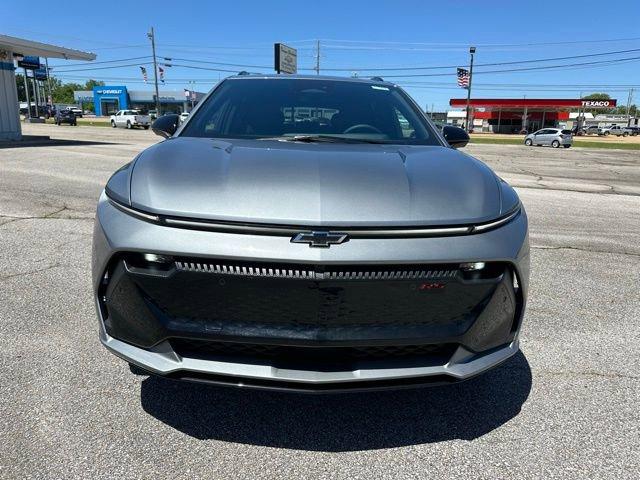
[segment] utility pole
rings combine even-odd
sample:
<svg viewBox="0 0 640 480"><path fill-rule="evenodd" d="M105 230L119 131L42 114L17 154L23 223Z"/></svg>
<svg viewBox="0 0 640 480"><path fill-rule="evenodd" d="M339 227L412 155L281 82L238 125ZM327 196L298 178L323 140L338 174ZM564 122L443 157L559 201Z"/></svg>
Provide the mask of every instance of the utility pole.
<svg viewBox="0 0 640 480"><path fill-rule="evenodd" d="M152 26L147 34L148 38L151 40L153 60L154 73L155 95L155 102L156 112L157 118L161 116L159 95L158 84L158 75L156 54L155 47L155 42L154 29Z"/></svg>
<svg viewBox="0 0 640 480"><path fill-rule="evenodd" d="M630 120L630 109L633 96L633 92L634 90L632 87L629 91L628 99L627 104L626 110L627 122L627 126L629 126Z"/></svg>
<svg viewBox="0 0 640 480"><path fill-rule="evenodd" d="M315 69L317 75L321 74L320 73L320 40L317 40L316 43L316 64L314 69Z"/></svg>
<svg viewBox="0 0 640 480"><path fill-rule="evenodd" d="M23 68L24 75L23 80L24 78L24 83L25 93L27 104L27 118L31 120L31 103L29 91L27 75L27 71L26 68Z"/></svg>
<svg viewBox="0 0 640 480"><path fill-rule="evenodd" d="M469 50L470 56L469 82L468 89L466 108L466 118L465 123L467 131L471 130L469 125L470 109L470 103L472 83L473 69L474 53L475 55L476 47L471 46Z"/></svg>
<svg viewBox="0 0 640 480"><path fill-rule="evenodd" d="M48 98L50 106L51 108L53 105L53 96L52 92L50 74L49 75L48 59L49 58L45 57L45 65L47 78L48 94Z"/></svg>

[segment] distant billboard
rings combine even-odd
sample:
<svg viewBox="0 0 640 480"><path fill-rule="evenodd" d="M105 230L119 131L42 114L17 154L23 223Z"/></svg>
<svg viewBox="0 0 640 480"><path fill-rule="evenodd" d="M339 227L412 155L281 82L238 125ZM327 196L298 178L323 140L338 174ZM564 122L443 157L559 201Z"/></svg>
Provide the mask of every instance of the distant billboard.
<svg viewBox="0 0 640 480"><path fill-rule="evenodd" d="M274 67L277 73L284 73L293 74L297 73L297 50L282 43L274 43L275 63Z"/></svg>

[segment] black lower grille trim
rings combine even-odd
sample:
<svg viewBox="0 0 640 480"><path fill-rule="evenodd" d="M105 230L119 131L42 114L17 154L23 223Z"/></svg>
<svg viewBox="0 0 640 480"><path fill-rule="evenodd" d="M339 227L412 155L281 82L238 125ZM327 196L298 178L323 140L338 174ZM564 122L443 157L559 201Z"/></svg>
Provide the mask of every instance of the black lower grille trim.
<svg viewBox="0 0 640 480"><path fill-rule="evenodd" d="M190 358L213 359L229 358L235 360L242 359L275 362L279 364L306 365L321 369L323 366L330 369L344 367L355 362L366 362L384 360L403 360L420 359L429 363L439 364L446 363L458 346L454 344L397 345L322 347L296 346L247 343L224 342L189 339L179 339L173 338L170 342L174 350L181 356Z"/></svg>
<svg viewBox="0 0 640 480"><path fill-rule="evenodd" d="M316 384L299 382L242 377L236 377L185 371L178 371L162 377L174 380L180 380L229 387L246 387L259 390L276 391L309 394L354 393L381 390L392 390L439 386L456 383L463 381L448 375L438 375L380 380L354 381Z"/></svg>

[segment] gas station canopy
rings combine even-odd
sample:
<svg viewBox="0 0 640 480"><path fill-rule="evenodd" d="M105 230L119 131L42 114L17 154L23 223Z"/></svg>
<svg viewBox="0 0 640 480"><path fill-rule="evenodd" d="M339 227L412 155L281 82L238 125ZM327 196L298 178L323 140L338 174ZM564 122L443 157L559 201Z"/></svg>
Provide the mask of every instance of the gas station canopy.
<svg viewBox="0 0 640 480"><path fill-rule="evenodd" d="M51 58L61 58L69 60L83 60L90 61L95 60L96 54L43 43L19 38L0 34L0 50L9 51L17 55L25 56L30 55ZM0 61L5 61L0 57Z"/></svg>
<svg viewBox="0 0 640 480"><path fill-rule="evenodd" d="M27 56L91 61L97 58L95 54L53 45L0 34L0 140L20 140L22 136L19 113L19 108L16 85L14 59Z"/></svg>

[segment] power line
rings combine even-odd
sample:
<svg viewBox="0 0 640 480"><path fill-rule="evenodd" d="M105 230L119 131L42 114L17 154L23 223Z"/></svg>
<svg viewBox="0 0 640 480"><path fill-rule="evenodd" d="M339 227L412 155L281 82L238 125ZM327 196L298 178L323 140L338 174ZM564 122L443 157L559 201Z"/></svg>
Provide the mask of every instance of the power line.
<svg viewBox="0 0 640 480"><path fill-rule="evenodd" d="M69 70L60 70L60 73L77 72L89 71L120 68L135 66L140 66L149 65L153 62L138 62L134 63L121 65L106 66L90 68L86 68Z"/></svg>
<svg viewBox="0 0 640 480"><path fill-rule="evenodd" d="M133 57L122 59L112 60L93 62L88 62L69 64L51 66L50 69L68 68L72 68L78 66L90 65L105 64L117 63L121 62L151 58L151 56L143 56L139 57Z"/></svg>
<svg viewBox="0 0 640 480"><path fill-rule="evenodd" d="M635 61L640 59L640 55L636 57L630 57L621 59L598 61L556 65L552 65L503 70L488 70L475 72L475 74L511 73L516 72L543 70L561 69L584 66L609 65L617 63ZM417 74L384 75L387 78L399 78L422 77L427 77L450 76L455 75L455 71L450 73Z"/></svg>
<svg viewBox="0 0 640 480"><path fill-rule="evenodd" d="M211 61L190 59L165 56L164 58L171 62L175 60L179 61L195 63L209 64L213 65L230 66L240 67L247 68L259 68L272 69L274 65L257 65L241 64L233 63L215 62Z"/></svg>
<svg viewBox="0 0 640 480"><path fill-rule="evenodd" d="M454 47L467 48L471 44L484 48L497 47L510 47L560 45L600 43L628 42L631 41L639 41L640 37L628 37L626 38L592 40L587 40L543 42L507 43L489 43L467 42L463 43L449 42L400 42L378 41L347 40L327 39L320 39L323 43L327 42L329 47L331 42L339 44L356 44L412 46L447 47Z"/></svg>
<svg viewBox="0 0 640 480"><path fill-rule="evenodd" d="M493 66L499 66L523 64L536 63L551 61L556 61L573 59L586 58L636 52L640 52L640 48L632 49L581 55L525 60L518 61L500 62L477 64L478 67ZM346 68L323 68L323 70L330 71L399 71L403 70L410 71L433 70L442 69L454 69L460 65L446 65L448 66L408 67L383 67L361 68L354 67Z"/></svg>

